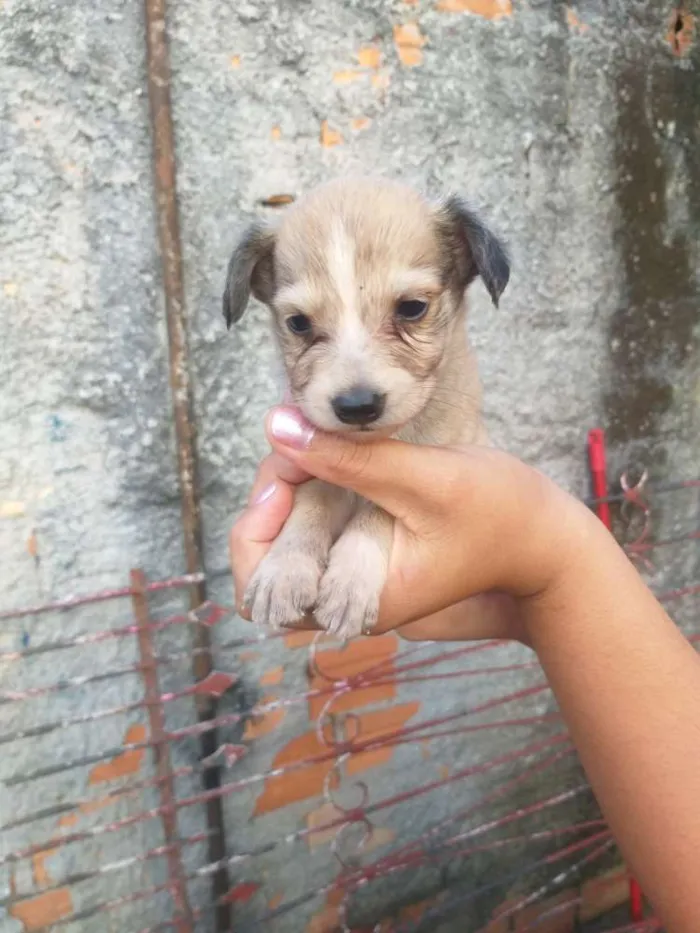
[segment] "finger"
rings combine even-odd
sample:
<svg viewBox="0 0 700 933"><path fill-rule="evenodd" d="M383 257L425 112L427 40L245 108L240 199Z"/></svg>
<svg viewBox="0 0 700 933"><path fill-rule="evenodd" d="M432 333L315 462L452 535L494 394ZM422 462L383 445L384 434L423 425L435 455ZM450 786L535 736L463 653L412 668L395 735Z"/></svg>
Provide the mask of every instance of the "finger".
<svg viewBox="0 0 700 933"><path fill-rule="evenodd" d="M256 504L249 506L236 522L231 530L229 539L231 563L237 603L240 608L250 576L270 548L271 544L279 534L293 507L294 490L291 485L278 481L265 489Z"/></svg>
<svg viewBox="0 0 700 933"><path fill-rule="evenodd" d="M266 422L268 437L273 448L295 464L313 475L332 483L353 490L381 506L411 527L410 516L416 512L424 514L433 507L444 509L455 479L464 468L463 457L447 450L406 444L392 439L360 440L355 437L332 434L313 429L296 408L275 408L269 415Z"/></svg>
<svg viewBox="0 0 700 933"><path fill-rule="evenodd" d="M295 486L307 481L311 475L281 454L274 452L266 457L261 463L249 495L248 504L252 504L267 488L279 481Z"/></svg>

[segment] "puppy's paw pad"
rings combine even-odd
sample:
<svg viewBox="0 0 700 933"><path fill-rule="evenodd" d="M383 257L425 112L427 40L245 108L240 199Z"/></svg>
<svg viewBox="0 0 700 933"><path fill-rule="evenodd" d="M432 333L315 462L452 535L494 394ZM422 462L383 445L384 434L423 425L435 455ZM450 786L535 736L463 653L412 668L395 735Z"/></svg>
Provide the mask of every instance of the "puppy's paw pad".
<svg viewBox="0 0 700 933"><path fill-rule="evenodd" d="M298 550L286 549L277 553L271 551L257 569L251 580L245 595L244 602L250 608L251 618L257 624L270 626L278 630L297 621L313 608L318 596L319 582L324 569L323 563L317 556Z"/></svg>

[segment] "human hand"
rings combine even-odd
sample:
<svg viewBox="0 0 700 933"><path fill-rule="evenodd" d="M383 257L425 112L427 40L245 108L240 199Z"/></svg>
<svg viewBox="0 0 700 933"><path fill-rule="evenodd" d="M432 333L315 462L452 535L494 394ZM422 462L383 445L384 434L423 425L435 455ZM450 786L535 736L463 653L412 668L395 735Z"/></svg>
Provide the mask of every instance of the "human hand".
<svg viewBox="0 0 700 933"><path fill-rule="evenodd" d="M315 432L294 409L278 408L267 417L267 433L275 452L263 462L251 494L251 503L231 531L231 555L237 594L243 593L248 579L281 529L291 509L295 486L312 476L349 488L376 502L397 519L387 584L382 596L376 634L398 626L405 637L435 640L466 638L525 638L517 602L534 596L553 581L577 537L566 531L571 522L577 528L586 510L542 475L501 451L475 447L465 452L409 445L391 440L363 440ZM312 619L301 623L312 627Z"/></svg>

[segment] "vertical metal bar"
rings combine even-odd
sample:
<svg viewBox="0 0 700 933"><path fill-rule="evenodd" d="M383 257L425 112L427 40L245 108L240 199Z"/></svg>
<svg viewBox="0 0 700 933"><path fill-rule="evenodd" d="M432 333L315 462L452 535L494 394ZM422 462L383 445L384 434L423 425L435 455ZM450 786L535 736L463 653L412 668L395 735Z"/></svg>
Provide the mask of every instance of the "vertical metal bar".
<svg viewBox="0 0 700 933"><path fill-rule="evenodd" d="M191 389L187 347L181 246L176 187L176 164L170 93L171 78L165 16L165 0L145 0L148 87L150 103L157 221L160 246L168 337L170 380L176 435L184 546L187 574L200 574L203 570L201 522L197 483L195 434L191 413ZM215 794L207 805L207 819L210 832L209 856L210 862L221 862L226 854L222 803ZM193 673L197 681L204 679L213 669L207 626L196 627L194 640ZM216 701L202 694L195 699L201 722L216 717ZM228 892L228 873L223 867L212 877L213 895L217 902ZM202 736L202 758L211 758L218 746L217 734L212 729ZM204 783L208 791L221 787L221 771L215 766L204 771ZM194 609L206 600L205 583L197 583L190 588L190 606ZM216 914L218 931L229 930L230 910L224 903Z"/></svg>
<svg viewBox="0 0 700 933"><path fill-rule="evenodd" d="M607 500L608 493L605 433L599 428L589 430L588 439L589 461L593 485L594 496L600 500ZM640 921L644 919L643 893L639 884L634 878L630 876L629 887L629 895L630 917L632 921ZM608 501L599 501L596 506L596 513L603 524L612 532L612 521Z"/></svg>
<svg viewBox="0 0 700 933"><path fill-rule="evenodd" d="M161 695L155 653L153 649L145 575L139 570L132 570L130 575L132 590L132 603L138 628L138 642L156 772L162 809L161 818L167 850L167 863L170 888L176 911L175 926L177 933L194 933L194 920L188 899L186 878L182 863L178 840L175 788L169 749L166 735L164 710L160 699Z"/></svg>

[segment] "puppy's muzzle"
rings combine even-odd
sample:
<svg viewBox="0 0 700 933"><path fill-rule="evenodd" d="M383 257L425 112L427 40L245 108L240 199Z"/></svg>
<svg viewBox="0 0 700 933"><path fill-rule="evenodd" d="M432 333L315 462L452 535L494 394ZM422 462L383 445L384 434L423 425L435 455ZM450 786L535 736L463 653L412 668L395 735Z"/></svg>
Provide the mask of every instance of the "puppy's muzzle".
<svg viewBox="0 0 700 933"><path fill-rule="evenodd" d="M367 425L378 420L383 413L386 401L386 394L381 394L366 386L354 386L345 393L334 397L331 402L333 410L338 419L344 424L362 426Z"/></svg>

